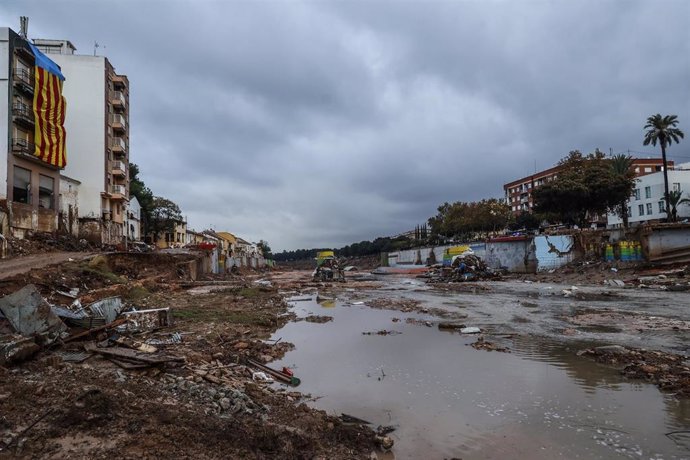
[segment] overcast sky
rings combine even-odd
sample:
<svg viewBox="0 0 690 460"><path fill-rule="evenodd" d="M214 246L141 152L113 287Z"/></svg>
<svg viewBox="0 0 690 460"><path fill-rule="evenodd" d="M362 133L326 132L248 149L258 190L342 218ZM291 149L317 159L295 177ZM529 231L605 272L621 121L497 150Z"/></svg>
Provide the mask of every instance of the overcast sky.
<svg viewBox="0 0 690 460"><path fill-rule="evenodd" d="M441 203L503 196L502 184L553 165L571 150L635 151L660 156L656 149L642 146L643 126L650 113L677 114L688 138L670 149L670 159L690 162L690 1L402 1L133 1L1 1L0 25L19 29L19 15L29 16L29 38L70 39L82 54L93 54L95 40L102 46L97 50L131 81L130 159L140 166L142 178L153 191L178 203L194 229L229 230L251 241L267 240L274 250L340 246L357 241L404 232L427 220Z"/></svg>

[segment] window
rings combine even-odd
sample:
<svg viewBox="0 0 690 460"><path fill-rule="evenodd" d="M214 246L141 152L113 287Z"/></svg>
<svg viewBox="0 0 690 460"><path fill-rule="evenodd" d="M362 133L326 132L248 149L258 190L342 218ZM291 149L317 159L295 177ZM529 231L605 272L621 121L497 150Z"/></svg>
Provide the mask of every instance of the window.
<svg viewBox="0 0 690 460"><path fill-rule="evenodd" d="M31 204L31 195L30 191L31 187L31 172L28 170L14 165L13 188L13 201L21 203Z"/></svg>
<svg viewBox="0 0 690 460"><path fill-rule="evenodd" d="M639 167L635 167L635 168L634 172L639 174L640 170L640 169Z"/></svg>
<svg viewBox="0 0 690 460"><path fill-rule="evenodd" d="M662 199L662 201L659 201L658 204L659 213L665 213L665 203Z"/></svg>
<svg viewBox="0 0 690 460"><path fill-rule="evenodd" d="M681 190L680 185L680 183L673 183L672 188L673 191L679 191Z"/></svg>
<svg viewBox="0 0 690 460"><path fill-rule="evenodd" d="M47 209L54 209L54 179L48 176L40 175L39 178L39 207Z"/></svg>
<svg viewBox="0 0 690 460"><path fill-rule="evenodd" d="M646 205L647 215L651 215L653 212L653 210L652 203L647 203Z"/></svg>
<svg viewBox="0 0 690 460"><path fill-rule="evenodd" d="M651 186L647 186L646 188L645 186L645 198L649 199L650 197L651 199Z"/></svg>
<svg viewBox="0 0 690 460"><path fill-rule="evenodd" d="M635 200L640 200L640 189L638 188L637 187L634 191Z"/></svg>
<svg viewBox="0 0 690 460"><path fill-rule="evenodd" d="M627 208L627 214L630 218L632 215L632 208L633 207L629 206Z"/></svg>
<svg viewBox="0 0 690 460"><path fill-rule="evenodd" d="M638 205L639 216L644 216L644 206L645 205L642 204Z"/></svg>
<svg viewBox="0 0 690 460"><path fill-rule="evenodd" d="M645 166L644 171L647 173L652 172L652 167L646 167Z"/></svg>

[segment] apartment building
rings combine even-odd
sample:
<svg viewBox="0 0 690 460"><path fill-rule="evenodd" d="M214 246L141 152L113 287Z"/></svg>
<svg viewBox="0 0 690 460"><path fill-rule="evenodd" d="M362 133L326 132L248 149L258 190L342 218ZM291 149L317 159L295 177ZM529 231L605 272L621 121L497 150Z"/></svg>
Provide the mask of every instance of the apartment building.
<svg viewBox="0 0 690 460"><path fill-rule="evenodd" d="M65 122L66 128L70 133L67 139L67 149L70 153L70 161L64 171L65 175L79 180L79 216L80 236L98 244L121 244L127 236L127 210L129 194L128 166L129 162L129 82L127 76L118 74L106 56L78 55L74 46L69 40L33 39L34 45L58 64L67 78L63 90L71 108Z"/></svg>
<svg viewBox="0 0 690 460"><path fill-rule="evenodd" d="M638 178L633 193L628 202L628 216L629 225L633 226L648 223L660 222L668 217L664 197L664 179L663 172L658 172ZM669 192L678 191L682 193L682 198L690 198L690 163L685 163L668 172ZM678 221L690 218L690 203L681 203L676 208ZM607 214L607 227L622 227L622 220L617 214Z"/></svg>
<svg viewBox="0 0 690 460"><path fill-rule="evenodd" d="M562 166L556 166L533 174L505 184L503 185L506 203L510 206L512 212L516 216L523 212L532 212L533 207L532 190L537 187L556 178L562 169ZM633 167L638 178L646 175L655 173L663 170L663 161L660 159L647 159L637 158L633 160ZM668 161L669 170L673 168L673 161Z"/></svg>
<svg viewBox="0 0 690 460"><path fill-rule="evenodd" d="M64 78L55 62L37 52L23 36L6 27L0 29L0 233L22 238L35 231L53 232L58 228L58 197L61 171L66 155L64 142L66 133L61 120L66 111L65 102L60 93ZM52 85L50 94L47 98L45 91L48 84ZM52 104L53 113L45 109L47 104Z"/></svg>

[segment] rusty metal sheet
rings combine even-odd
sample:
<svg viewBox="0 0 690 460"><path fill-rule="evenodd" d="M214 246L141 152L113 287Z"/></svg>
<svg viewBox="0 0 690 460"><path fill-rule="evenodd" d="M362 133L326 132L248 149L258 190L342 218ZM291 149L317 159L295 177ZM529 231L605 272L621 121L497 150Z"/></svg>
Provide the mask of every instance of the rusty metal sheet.
<svg viewBox="0 0 690 460"><path fill-rule="evenodd" d="M67 327L53 311L50 306L38 291L35 285L31 284L15 292L0 299L0 310L11 325L17 332L25 336L29 336L36 333L60 333L66 331Z"/></svg>
<svg viewBox="0 0 690 460"><path fill-rule="evenodd" d="M87 306L87 307L92 313L94 317L99 317L104 318L106 323L111 323L117 318L123 307L122 302L120 297L111 297L102 299Z"/></svg>

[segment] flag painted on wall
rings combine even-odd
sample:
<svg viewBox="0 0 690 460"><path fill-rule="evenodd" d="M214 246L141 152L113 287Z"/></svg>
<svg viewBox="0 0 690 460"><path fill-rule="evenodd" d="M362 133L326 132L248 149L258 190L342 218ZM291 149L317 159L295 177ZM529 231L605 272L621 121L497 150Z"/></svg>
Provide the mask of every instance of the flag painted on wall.
<svg viewBox="0 0 690 460"><path fill-rule="evenodd" d="M33 106L35 122L34 142L35 146L35 156L47 163L60 168L64 168L66 164L66 131L64 126L65 118L66 102L62 94L62 86L65 79L58 65L38 50L35 46L31 45L35 58L35 76Z"/></svg>

